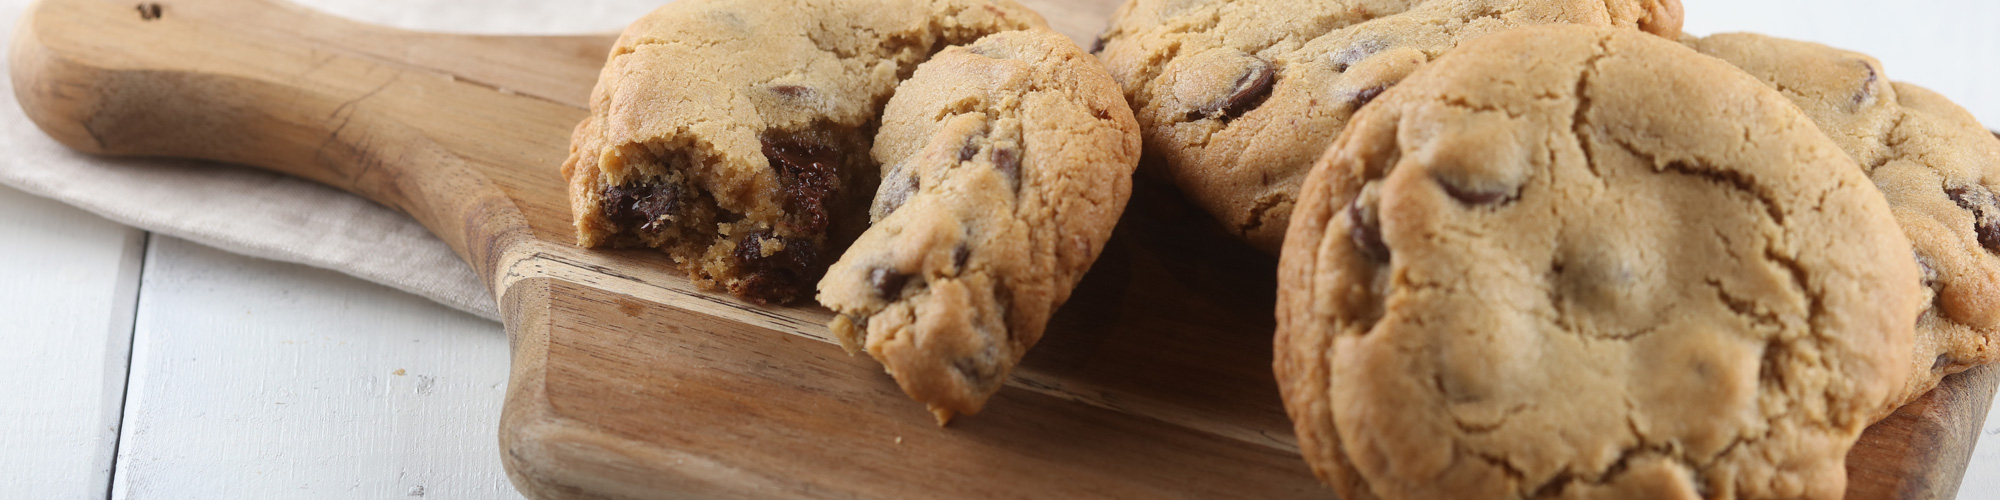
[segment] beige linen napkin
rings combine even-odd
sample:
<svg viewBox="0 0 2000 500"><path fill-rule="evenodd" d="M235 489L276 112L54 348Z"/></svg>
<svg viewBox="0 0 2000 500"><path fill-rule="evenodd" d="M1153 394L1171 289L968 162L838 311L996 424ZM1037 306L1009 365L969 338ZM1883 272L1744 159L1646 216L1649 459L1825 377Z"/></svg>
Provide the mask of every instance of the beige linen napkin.
<svg viewBox="0 0 2000 500"><path fill-rule="evenodd" d="M489 319L499 319L495 300L470 268L441 241L409 217L367 200L309 181L233 165L181 160L100 158L78 154L51 140L26 118L14 97L11 79L0 79L0 170L0 183L64 202L138 228L185 239L240 254L331 269L401 290ZM511 34L609 33L664 2L660 0L490 0L475 2L436 0L306 0L304 6L365 22L419 30ZM17 21L31 0L0 0L0 45L11 39ZM0 74L7 71L6 61L0 58Z"/></svg>

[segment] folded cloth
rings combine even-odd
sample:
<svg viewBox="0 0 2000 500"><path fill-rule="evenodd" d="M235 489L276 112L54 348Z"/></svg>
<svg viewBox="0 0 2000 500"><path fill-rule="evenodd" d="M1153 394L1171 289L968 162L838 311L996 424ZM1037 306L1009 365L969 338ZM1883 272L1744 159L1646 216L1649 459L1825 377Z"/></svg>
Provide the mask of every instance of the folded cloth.
<svg viewBox="0 0 2000 500"><path fill-rule="evenodd" d="M11 78L0 79L0 152L0 183L73 205L121 223L246 255L331 269L407 292L489 319L499 319L496 301L471 268L461 261L443 242L407 216L361 198L309 181L235 165L181 160L107 158L79 154L56 143L29 121L14 98ZM663 2L659 0L492 0L477 2L438 0L311 0L302 2L307 7L366 22L408 29L462 32L526 34L612 32ZM4 46L31 0L0 0L0 48ZM0 58L0 75L8 72L7 62Z"/></svg>

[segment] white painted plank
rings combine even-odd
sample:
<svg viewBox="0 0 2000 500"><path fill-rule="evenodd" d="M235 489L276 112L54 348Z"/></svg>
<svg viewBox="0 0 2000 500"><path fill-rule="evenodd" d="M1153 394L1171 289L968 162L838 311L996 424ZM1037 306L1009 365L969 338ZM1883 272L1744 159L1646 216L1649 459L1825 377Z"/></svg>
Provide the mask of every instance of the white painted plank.
<svg viewBox="0 0 2000 500"><path fill-rule="evenodd" d="M509 361L507 340L501 326L416 297L329 271L227 254L163 235L150 244L134 338L132 371L112 498L172 499L235 498L518 498L501 467L496 435Z"/></svg>
<svg viewBox="0 0 2000 500"><path fill-rule="evenodd" d="M103 498L106 493L117 435L130 341L135 296L145 233L61 204L0 186L0 247L0 319L0 387L0 479L0 497L44 499Z"/></svg>
<svg viewBox="0 0 2000 500"><path fill-rule="evenodd" d="M2000 499L2000 405L1995 405L1989 412L1966 472L1960 485L1957 498L1961 500L1989 500Z"/></svg>

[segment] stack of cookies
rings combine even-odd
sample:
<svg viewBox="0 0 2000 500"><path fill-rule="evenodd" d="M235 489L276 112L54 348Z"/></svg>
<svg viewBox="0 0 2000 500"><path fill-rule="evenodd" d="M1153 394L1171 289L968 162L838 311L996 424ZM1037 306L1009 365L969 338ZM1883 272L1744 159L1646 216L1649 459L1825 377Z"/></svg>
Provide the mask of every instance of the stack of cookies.
<svg viewBox="0 0 2000 500"><path fill-rule="evenodd" d="M1845 490L1844 456L1864 428L1959 370L1994 361L2000 214L1992 186L2000 179L2000 143L1963 110L1926 90L1889 81L1873 58L1820 46L1747 34L1683 39L1677 2L1452 1L1287 3L1246 1L1193 3L1142 0L1128 3L1105 35L1101 57L1127 91L1157 170L1246 242L1281 249L1275 368L1305 456L1321 479L1347 498L1838 498Z"/></svg>
<svg viewBox="0 0 2000 500"><path fill-rule="evenodd" d="M1958 371L2000 359L2000 142L1964 110L1927 90L1889 80L1874 58L1812 44L1744 34L1683 37L1679 0L1129 0L1088 54L1011 0L679 0L633 24L612 52L564 168L582 246L656 248L672 256L696 283L770 305L815 298L836 314L829 328L850 352L867 351L942 422L983 408L1098 256L1129 199L1134 172L1172 183L1234 236L1280 256L1275 370L1306 461L1342 498L1838 498L1845 491L1844 457L1863 429Z"/></svg>

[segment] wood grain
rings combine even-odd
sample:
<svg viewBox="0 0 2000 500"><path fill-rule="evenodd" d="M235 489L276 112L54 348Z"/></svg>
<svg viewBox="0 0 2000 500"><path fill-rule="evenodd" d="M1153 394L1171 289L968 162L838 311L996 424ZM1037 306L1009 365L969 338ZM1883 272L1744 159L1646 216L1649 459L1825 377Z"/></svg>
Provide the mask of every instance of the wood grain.
<svg viewBox="0 0 2000 500"><path fill-rule="evenodd" d="M2000 368L1989 364L1947 377L1936 389L1900 409L1890 417L1868 429L1848 455L1849 498L1913 500L1956 498L1959 485L1993 401L1996 383L2000 383Z"/></svg>
<svg viewBox="0 0 2000 500"><path fill-rule="evenodd" d="M18 99L41 127L66 145L89 153L194 157L258 165L347 189L414 216L475 267L500 299L512 345L513 369L500 431L503 460L517 488L539 498L762 497L980 497L1329 498L1300 462L1269 371L1274 262L1228 239L1171 191L1143 181L1106 253L1054 321L1044 342L984 413L939 429L870 360L847 356L826 340L823 308L761 308L694 289L655 252L581 250L574 246L558 167L610 39L603 37L503 37L424 34L366 26L263 0L165 2L158 19L143 19L130 3L101 0L46 0L25 18L10 49ZM1112 0L1029 2L1073 37L1089 37L1116 5ZM1880 445L1893 478L1954 472L1941 453L1887 442ZM1858 498L1895 487L1858 473L1852 485ZM1883 425L1934 434L1942 429L1900 415ZM1951 384L1987 384L1992 380L1960 377Z"/></svg>

